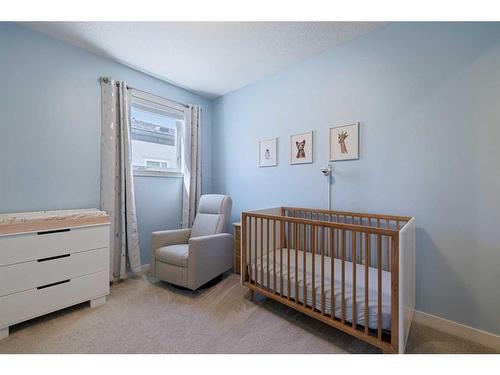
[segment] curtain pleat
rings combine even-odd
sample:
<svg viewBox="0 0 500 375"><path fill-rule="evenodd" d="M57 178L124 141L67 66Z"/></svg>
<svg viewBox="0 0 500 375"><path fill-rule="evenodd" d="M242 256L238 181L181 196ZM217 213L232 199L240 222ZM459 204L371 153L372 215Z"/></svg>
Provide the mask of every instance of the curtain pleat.
<svg viewBox="0 0 500 375"><path fill-rule="evenodd" d="M126 279L128 271L137 272L141 270L133 179L131 152L129 102L129 93L125 82L119 82L108 79L101 80L102 105L101 113L102 117L101 166L101 209L106 211L109 215L111 220L110 237L110 280Z"/></svg>
<svg viewBox="0 0 500 375"><path fill-rule="evenodd" d="M183 165L184 179L183 208L182 228L187 228L192 226L195 216L202 188L201 148L201 117L202 111L200 106L192 104L189 108L186 124L183 134L183 149L184 161Z"/></svg>

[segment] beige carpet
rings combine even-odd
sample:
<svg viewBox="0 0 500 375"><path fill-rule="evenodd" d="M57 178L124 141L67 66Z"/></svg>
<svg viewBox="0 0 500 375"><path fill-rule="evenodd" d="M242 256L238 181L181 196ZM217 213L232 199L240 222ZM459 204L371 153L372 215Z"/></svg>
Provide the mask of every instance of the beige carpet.
<svg viewBox="0 0 500 375"><path fill-rule="evenodd" d="M114 284L107 304L91 310L86 303L11 327L11 335L0 342L0 353L379 353L378 349L271 300L256 295L255 302L249 302L247 290L241 286L237 275L227 274L224 278L196 292L187 291L147 277L141 277ZM409 353L490 353L490 349L476 345L414 323L407 348Z"/></svg>

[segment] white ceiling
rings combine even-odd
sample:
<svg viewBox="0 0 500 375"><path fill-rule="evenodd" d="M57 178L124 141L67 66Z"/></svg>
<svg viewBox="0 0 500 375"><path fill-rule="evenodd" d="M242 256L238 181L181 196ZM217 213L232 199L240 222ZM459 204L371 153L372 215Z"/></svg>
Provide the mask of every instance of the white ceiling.
<svg viewBox="0 0 500 375"><path fill-rule="evenodd" d="M211 98L219 96L240 88L276 71L291 63L314 55L380 27L383 23L349 22L43 22L39 23L24 23L29 27L100 55L122 63L166 81L191 90Z"/></svg>

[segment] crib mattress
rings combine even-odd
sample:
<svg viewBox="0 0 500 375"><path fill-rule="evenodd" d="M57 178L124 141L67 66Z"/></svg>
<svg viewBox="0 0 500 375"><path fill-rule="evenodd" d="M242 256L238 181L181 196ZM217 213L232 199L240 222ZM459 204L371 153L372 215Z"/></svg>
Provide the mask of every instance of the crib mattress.
<svg viewBox="0 0 500 375"><path fill-rule="evenodd" d="M297 250L298 262L295 266L295 249L284 249L280 258L280 250L276 250L276 262L273 261L273 251L269 252L269 263L267 253L257 259L257 275L255 275L255 260L252 256L252 264L251 279L262 285L261 274L261 262L264 270L263 285L268 286L273 290L280 291L281 287L281 274L283 278L283 294L295 300L295 282L298 281L298 300L303 303L304 267L304 252ZM369 267L368 308L368 328L373 329L378 329L378 272L376 268ZM365 326L365 265L356 264L356 323ZM391 272L382 271L382 330L390 330L391 316ZM345 260L345 320L352 323L353 301L353 263ZM342 260L334 258L334 313L337 318L342 319ZM324 310L326 314L330 314L332 304L331 297L331 264L332 258L325 256L324 260L325 264L324 269L325 274L324 283L325 305ZM322 308L321 283L321 255L316 254L314 259L315 265L315 306L320 312ZM306 253L306 267L307 305L312 307L312 253ZM288 251L290 255L290 291L288 291ZM273 272L276 268L276 289L273 282ZM267 272L269 264L269 285L267 279Z"/></svg>

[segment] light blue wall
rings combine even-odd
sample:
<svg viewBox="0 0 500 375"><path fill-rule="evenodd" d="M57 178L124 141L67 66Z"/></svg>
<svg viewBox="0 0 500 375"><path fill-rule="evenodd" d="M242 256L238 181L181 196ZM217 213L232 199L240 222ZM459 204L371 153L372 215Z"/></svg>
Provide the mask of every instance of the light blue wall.
<svg viewBox="0 0 500 375"><path fill-rule="evenodd" d="M319 169L328 162L328 129L333 126L360 121L361 160L334 163L333 205L335 209L411 215L417 220L417 309L500 335L500 214L500 169L500 24L407 23L390 25L314 58L307 60L216 100L214 108L213 177L215 190L231 194L234 204L232 221L237 221L242 210L279 205L327 207L327 184ZM314 164L289 166L288 135L314 129ZM275 168L257 168L257 141L261 138L278 137L279 166Z"/></svg>
<svg viewBox="0 0 500 375"><path fill-rule="evenodd" d="M100 207L100 85L97 78L107 76L126 81L132 86L176 101L202 105L204 111L202 136L204 141L203 153L204 191L211 191L211 101L129 68L16 24L0 23L0 212L7 212L88 207ZM141 177L136 179L136 200L138 212L142 263L149 263L149 237L152 230L161 228L178 227L179 205L179 179Z"/></svg>
<svg viewBox="0 0 500 375"><path fill-rule="evenodd" d="M168 229L177 229L181 228L182 214L182 202L183 182L182 178L137 177L136 177L135 182L136 205L139 235L141 251L141 264L150 264L151 232ZM156 195L153 197L149 196L152 194Z"/></svg>

